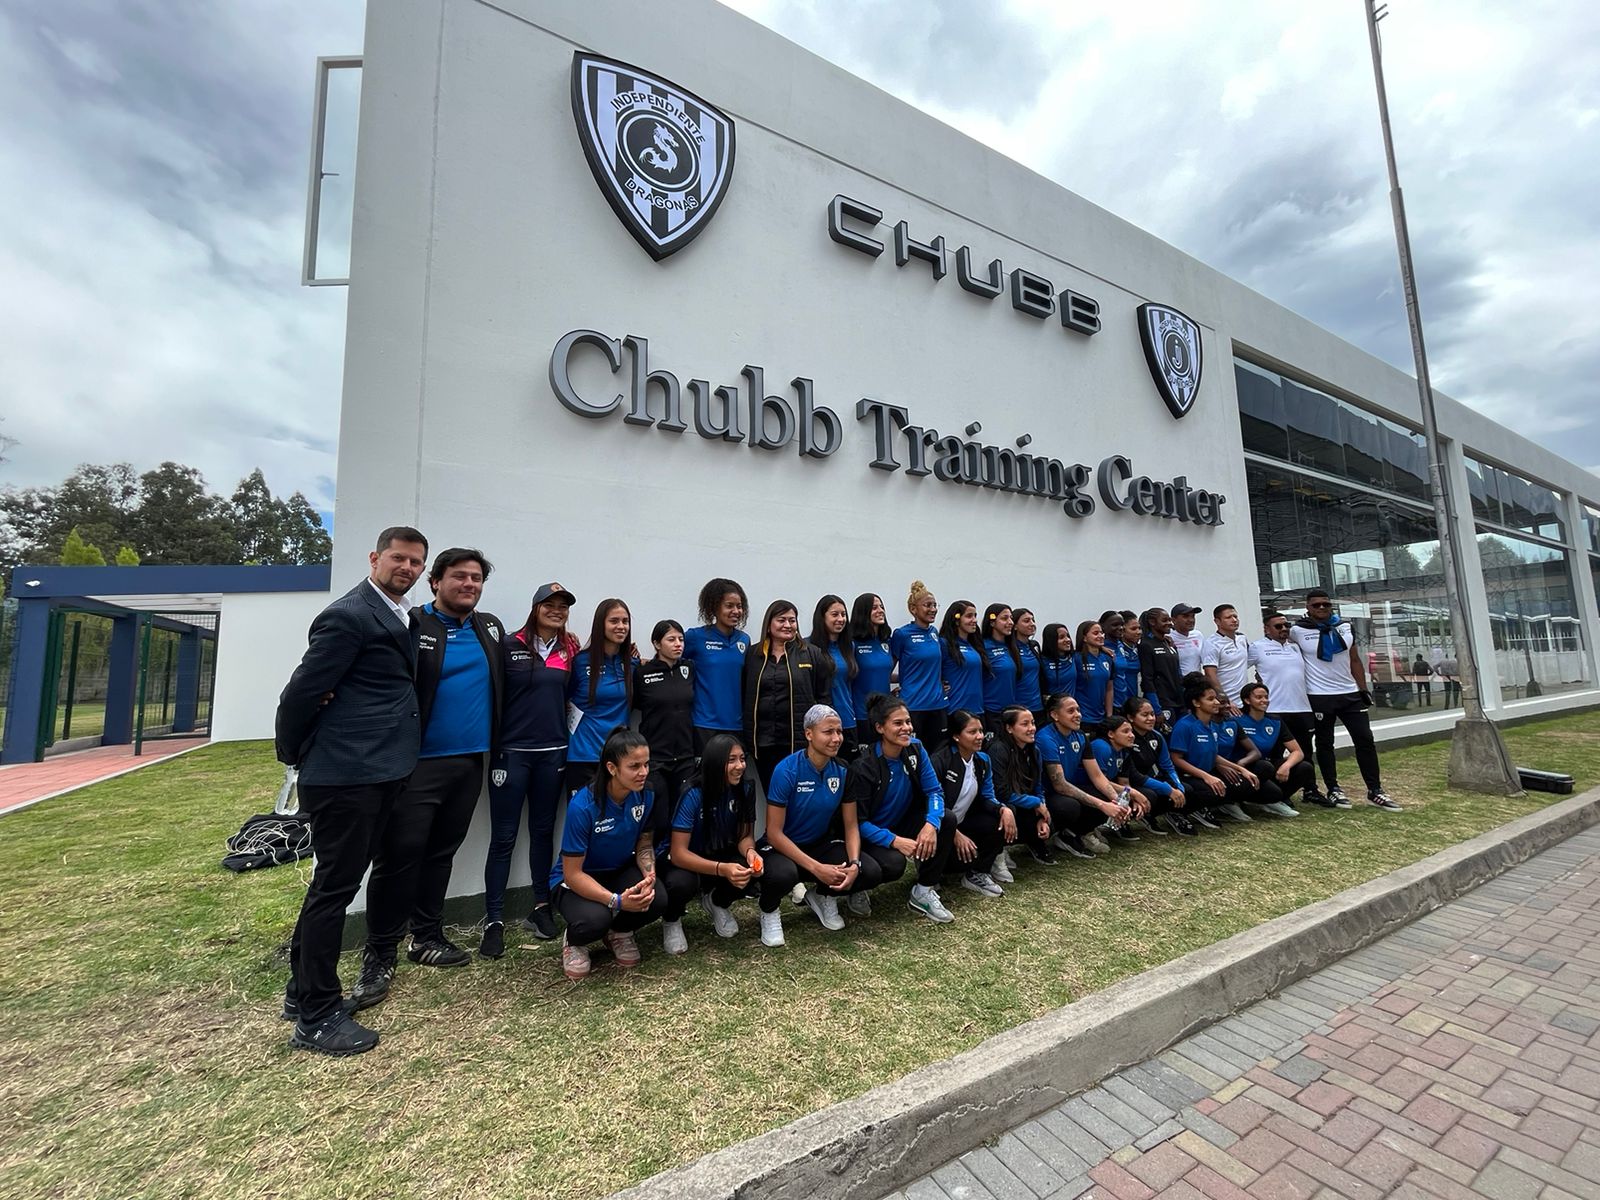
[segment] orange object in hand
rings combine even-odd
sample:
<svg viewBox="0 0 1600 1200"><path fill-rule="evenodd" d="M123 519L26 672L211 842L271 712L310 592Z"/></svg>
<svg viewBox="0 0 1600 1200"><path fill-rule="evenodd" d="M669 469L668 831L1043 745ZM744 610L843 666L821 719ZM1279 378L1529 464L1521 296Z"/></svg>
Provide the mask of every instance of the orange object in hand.
<svg viewBox="0 0 1600 1200"><path fill-rule="evenodd" d="M752 851L749 857L750 861L750 869L757 873L761 873L764 868L764 863L760 855Z"/></svg>

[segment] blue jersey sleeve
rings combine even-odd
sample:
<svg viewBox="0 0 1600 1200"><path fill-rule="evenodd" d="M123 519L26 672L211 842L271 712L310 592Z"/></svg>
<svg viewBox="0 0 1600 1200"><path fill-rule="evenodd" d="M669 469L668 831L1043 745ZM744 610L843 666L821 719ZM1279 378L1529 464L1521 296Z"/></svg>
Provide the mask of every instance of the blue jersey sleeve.
<svg viewBox="0 0 1600 1200"><path fill-rule="evenodd" d="M1102 739L1096 739L1091 743L1090 752L1101 772L1108 781L1113 781L1123 772L1115 749Z"/></svg>
<svg viewBox="0 0 1600 1200"><path fill-rule="evenodd" d="M1181 790L1182 784L1180 776L1172 760L1165 738L1160 738L1160 753L1158 759L1159 767L1162 774L1176 788Z"/></svg>
<svg viewBox="0 0 1600 1200"><path fill-rule="evenodd" d="M681 797L671 825L672 831L693 833L699 819L702 793L700 789L691 787Z"/></svg>
<svg viewBox="0 0 1600 1200"><path fill-rule="evenodd" d="M793 795L795 780L795 770L791 760L786 758L774 769L771 785L766 789L767 804L785 809Z"/></svg>
<svg viewBox="0 0 1600 1200"><path fill-rule="evenodd" d="M933 825L937 829L942 821L945 809L945 800L937 774L933 768L931 756L918 740L913 739L911 745L918 749L919 771L918 782L926 799L926 823Z"/></svg>
<svg viewBox="0 0 1600 1200"><path fill-rule="evenodd" d="M594 808L591 789L584 788L574 795L568 806L563 828L560 851L562 855L583 856L587 854L593 824Z"/></svg>

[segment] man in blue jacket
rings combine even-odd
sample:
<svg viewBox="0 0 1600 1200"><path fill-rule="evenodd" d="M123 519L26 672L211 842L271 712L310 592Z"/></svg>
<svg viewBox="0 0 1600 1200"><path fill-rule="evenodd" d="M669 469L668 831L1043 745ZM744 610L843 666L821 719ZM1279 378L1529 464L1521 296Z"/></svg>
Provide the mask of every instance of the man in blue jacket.
<svg viewBox="0 0 1600 1200"><path fill-rule="evenodd" d="M363 1053L378 1044L378 1034L353 1020L344 1007L337 969L346 912L368 867L392 807L418 760L420 727L407 593L426 566L427 539L413 527L384 529L369 557L370 576L322 611L310 626L308 649L281 694L274 724L277 759L299 770L300 813L309 820L316 865L291 942L291 969L282 1015L296 1022L290 1046L337 1056Z"/></svg>

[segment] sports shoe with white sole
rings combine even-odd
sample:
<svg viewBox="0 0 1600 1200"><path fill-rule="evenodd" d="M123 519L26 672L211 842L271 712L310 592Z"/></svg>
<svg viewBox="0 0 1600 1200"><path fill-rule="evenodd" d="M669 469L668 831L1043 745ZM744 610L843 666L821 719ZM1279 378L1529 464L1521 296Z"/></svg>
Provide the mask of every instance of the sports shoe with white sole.
<svg viewBox="0 0 1600 1200"><path fill-rule="evenodd" d="M962 877L961 886L965 889L989 898L996 898L1004 895L1004 891L994 879L991 874L979 872L968 872Z"/></svg>
<svg viewBox="0 0 1600 1200"><path fill-rule="evenodd" d="M663 951L669 955L680 955L686 953L688 949L688 945L681 921L668 921L663 923Z"/></svg>
<svg viewBox="0 0 1600 1200"><path fill-rule="evenodd" d="M717 906L712 900L709 892L700 894L700 903L712 921L715 933L721 938L731 938L737 935L739 928L738 922L731 910Z"/></svg>
<svg viewBox="0 0 1600 1200"><path fill-rule="evenodd" d="M1368 799L1370 804L1383 810L1394 812L1403 811L1401 805L1390 797L1380 788L1369 793Z"/></svg>
<svg viewBox="0 0 1600 1200"><path fill-rule="evenodd" d="M839 912L836 898L820 894L814 888L807 888L803 901L827 930L836 931L845 929L845 921Z"/></svg>
<svg viewBox="0 0 1600 1200"><path fill-rule="evenodd" d="M863 891L850 894L847 901L849 910L859 916L870 916L872 912L872 905L870 893Z"/></svg>
<svg viewBox="0 0 1600 1200"><path fill-rule="evenodd" d="M1351 808L1352 804L1348 796L1341 787L1336 785L1328 789L1327 795L1334 808L1347 809Z"/></svg>
<svg viewBox="0 0 1600 1200"><path fill-rule="evenodd" d="M770 947L779 947L785 945L781 914L775 910L771 912L759 911L760 931L760 939L763 945Z"/></svg>
<svg viewBox="0 0 1600 1200"><path fill-rule="evenodd" d="M912 886L909 901L910 908L937 923L947 923L955 920L954 915L946 908L935 890L920 883Z"/></svg>
<svg viewBox="0 0 1600 1200"><path fill-rule="evenodd" d="M1093 854L1098 855L1103 855L1111 853L1111 846L1100 832L1092 831L1081 835L1080 840L1085 848Z"/></svg>
<svg viewBox="0 0 1600 1200"><path fill-rule="evenodd" d="M563 972L568 980L575 981L583 979L591 972L591 960L588 948L584 946L574 946L564 940L561 957Z"/></svg>
<svg viewBox="0 0 1600 1200"><path fill-rule="evenodd" d="M1265 811L1281 817L1296 817L1300 815L1298 811L1284 801L1277 801L1262 806Z"/></svg>
<svg viewBox="0 0 1600 1200"><path fill-rule="evenodd" d="M1063 834L1057 834L1052 838L1051 845L1071 857L1079 859L1091 859L1095 856L1093 851L1089 849L1077 835Z"/></svg>
<svg viewBox="0 0 1600 1200"><path fill-rule="evenodd" d="M1007 850L1003 848L996 858L989 873L992 878L999 883L1005 884L1014 882L1014 876L1012 872L1012 864Z"/></svg>
<svg viewBox="0 0 1600 1200"><path fill-rule="evenodd" d="M629 969L637 966L641 960L641 953L636 940L633 934L614 931L606 932L604 939L605 943L612 952L619 967Z"/></svg>

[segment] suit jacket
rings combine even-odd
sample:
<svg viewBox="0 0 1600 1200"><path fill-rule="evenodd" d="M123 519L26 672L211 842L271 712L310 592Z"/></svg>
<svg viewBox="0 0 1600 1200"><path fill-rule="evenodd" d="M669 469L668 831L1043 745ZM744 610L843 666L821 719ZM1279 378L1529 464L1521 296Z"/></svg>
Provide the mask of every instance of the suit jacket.
<svg viewBox="0 0 1600 1200"><path fill-rule="evenodd" d="M352 785L384 782L407 777L416 765L420 743L419 709L415 685L416 661L412 635L365 580L323 610L310 626L308 649L280 696L275 725L275 748L279 761L299 768L300 782L313 785ZM321 698L331 691L334 698L324 706Z"/></svg>

